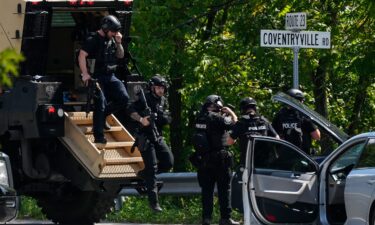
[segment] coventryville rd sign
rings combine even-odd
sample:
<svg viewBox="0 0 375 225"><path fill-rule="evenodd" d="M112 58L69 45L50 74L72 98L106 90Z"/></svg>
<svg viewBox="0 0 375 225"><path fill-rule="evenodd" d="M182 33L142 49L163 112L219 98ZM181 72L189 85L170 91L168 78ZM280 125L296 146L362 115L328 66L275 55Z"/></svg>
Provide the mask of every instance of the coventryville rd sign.
<svg viewBox="0 0 375 225"><path fill-rule="evenodd" d="M329 49L331 45L330 44L330 32L309 31L305 31L295 32L283 30L261 30L261 47L285 47L290 48L294 47L305 48L310 48Z"/></svg>

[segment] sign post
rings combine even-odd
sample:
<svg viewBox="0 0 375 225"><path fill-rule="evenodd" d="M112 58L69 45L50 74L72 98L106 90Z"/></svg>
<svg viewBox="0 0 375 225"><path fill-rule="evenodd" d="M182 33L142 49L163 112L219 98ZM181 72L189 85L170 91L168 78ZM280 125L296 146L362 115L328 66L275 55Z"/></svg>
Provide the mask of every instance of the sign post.
<svg viewBox="0 0 375 225"><path fill-rule="evenodd" d="M260 39L261 43L261 47L276 47L293 48L294 59L293 60L293 88L298 89L299 85L299 74L298 57L299 49L302 48L330 49L331 45L331 39L330 32L308 31L300 31L306 29L307 23L306 17L306 13L287 13L285 20L285 30L261 30L261 35Z"/></svg>

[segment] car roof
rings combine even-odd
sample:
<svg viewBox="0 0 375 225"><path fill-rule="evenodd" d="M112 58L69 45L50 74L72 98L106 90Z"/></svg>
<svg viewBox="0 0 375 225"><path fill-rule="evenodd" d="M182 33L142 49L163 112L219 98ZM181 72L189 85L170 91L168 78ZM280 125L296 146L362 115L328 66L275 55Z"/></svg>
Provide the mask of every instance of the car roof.
<svg viewBox="0 0 375 225"><path fill-rule="evenodd" d="M349 139L350 140L354 139L369 138L375 138L375 132L365 132L367 133L362 133L354 136Z"/></svg>

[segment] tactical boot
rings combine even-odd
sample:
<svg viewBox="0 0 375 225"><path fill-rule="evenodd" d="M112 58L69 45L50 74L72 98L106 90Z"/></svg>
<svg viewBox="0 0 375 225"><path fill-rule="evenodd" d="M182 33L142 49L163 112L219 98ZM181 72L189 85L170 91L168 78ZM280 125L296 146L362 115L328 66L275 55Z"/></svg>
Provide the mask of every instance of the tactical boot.
<svg viewBox="0 0 375 225"><path fill-rule="evenodd" d="M107 139L103 137L104 138L95 138L94 143L106 144L107 143Z"/></svg>
<svg viewBox="0 0 375 225"><path fill-rule="evenodd" d="M219 224L220 225L240 225L240 223L236 221L232 220L234 219L228 218L230 219L220 219Z"/></svg>
<svg viewBox="0 0 375 225"><path fill-rule="evenodd" d="M104 129L106 130L110 130L111 129L111 125L106 121L105 120Z"/></svg>
<svg viewBox="0 0 375 225"><path fill-rule="evenodd" d="M211 223L211 219L209 218L204 218L202 221L202 225L210 225Z"/></svg>
<svg viewBox="0 0 375 225"><path fill-rule="evenodd" d="M149 191L148 196L149 205L151 209L155 212L162 212L162 208L160 207L158 199L158 195L156 191Z"/></svg>
<svg viewBox="0 0 375 225"><path fill-rule="evenodd" d="M157 213L164 211L163 210L160 206L161 205L157 202L155 203L151 203L150 201L149 205L152 210Z"/></svg>
<svg viewBox="0 0 375 225"><path fill-rule="evenodd" d="M146 179L146 172L144 169L137 172L137 177L138 177L144 180Z"/></svg>

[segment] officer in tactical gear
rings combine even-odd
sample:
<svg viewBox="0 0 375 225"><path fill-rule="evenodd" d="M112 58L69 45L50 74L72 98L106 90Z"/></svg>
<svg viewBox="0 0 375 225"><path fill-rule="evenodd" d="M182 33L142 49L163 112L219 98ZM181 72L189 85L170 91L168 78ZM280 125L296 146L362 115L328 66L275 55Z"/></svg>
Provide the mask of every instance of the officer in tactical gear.
<svg viewBox="0 0 375 225"><path fill-rule="evenodd" d="M294 109L288 106L284 106L275 116L272 124L278 133L280 134L281 138L292 143L301 149L308 154L310 154L311 143L312 139L320 140L320 132L316 125L311 121L311 119L304 116ZM304 99L304 93L298 89L291 89L287 91L287 94L294 98L303 103Z"/></svg>
<svg viewBox="0 0 375 225"><path fill-rule="evenodd" d="M86 87L92 78L97 79L101 91L98 92L97 96L94 100L93 131L95 140L93 142L105 144L107 141L104 136L103 129L110 129L110 125L106 123L106 117L114 112L127 107L129 97L126 89L124 85L115 75L117 64L117 60L124 57L124 50L122 44L122 34L120 33L121 25L120 21L114 15L108 15L101 19L101 28L93 35L89 37L83 44L78 57L78 61L82 74L82 80ZM91 65L88 65L88 61L90 61Z"/></svg>
<svg viewBox="0 0 375 225"><path fill-rule="evenodd" d="M227 141L230 146L235 143L236 139L239 139L239 146L241 154L240 159L240 165L244 166L245 162L246 154L247 149L248 139L251 135L270 136L274 137L279 138L277 133L268 120L257 112L257 103L254 99L250 97L246 97L241 100L240 103L241 116L238 122L234 126L231 131Z"/></svg>
<svg viewBox="0 0 375 225"><path fill-rule="evenodd" d="M235 113L229 107L223 107L223 102L221 97L217 95L209 95L206 99L204 104L196 120L195 127L195 132L192 139L196 152L195 164L192 158L192 162L198 169L198 181L201 188L202 198L202 225L208 225L211 223L213 208L213 201L215 182L217 185L218 194L221 217L219 225L238 225L239 223L231 219L230 189L230 185L232 161L232 154L228 151L226 141L228 131L237 120Z"/></svg>
<svg viewBox="0 0 375 225"><path fill-rule="evenodd" d="M149 92L144 95L144 99L140 98L129 106L129 110L130 116L133 120L137 121L140 126L136 133L136 140L139 151L140 150L145 166L144 170L137 173L139 177L145 180L148 194L149 206L156 212L161 212L162 210L159 204L157 191L156 174L158 173L167 172L173 167L174 161L173 155L165 141L162 135L162 130L163 126L171 122L171 118L169 114L167 100L164 95L167 90L167 82L164 77L157 74L151 78L148 85L149 87Z"/></svg>

